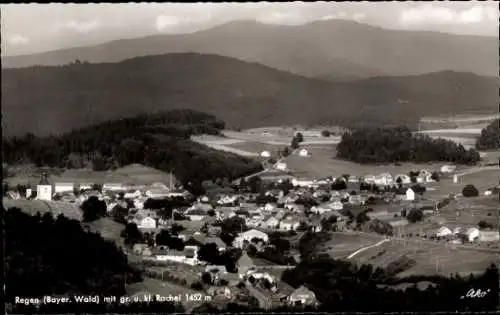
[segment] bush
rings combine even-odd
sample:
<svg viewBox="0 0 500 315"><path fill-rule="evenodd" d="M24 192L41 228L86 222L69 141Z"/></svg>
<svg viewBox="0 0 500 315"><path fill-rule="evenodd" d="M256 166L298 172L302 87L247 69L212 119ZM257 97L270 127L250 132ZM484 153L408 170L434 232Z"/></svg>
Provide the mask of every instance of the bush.
<svg viewBox="0 0 500 315"><path fill-rule="evenodd" d="M323 130L321 133L322 136L325 137L330 137L331 133L327 130Z"/></svg>
<svg viewBox="0 0 500 315"><path fill-rule="evenodd" d="M202 283L198 281L195 282L191 284L191 288L194 290L200 291L204 288Z"/></svg>
<svg viewBox="0 0 500 315"><path fill-rule="evenodd" d="M406 217L409 222L414 223L421 221L423 218L423 211L418 209L413 209L408 213Z"/></svg>
<svg viewBox="0 0 500 315"><path fill-rule="evenodd" d="M474 185L469 184L464 187L462 191L462 195L465 197L476 197L479 195L479 191L478 190Z"/></svg>

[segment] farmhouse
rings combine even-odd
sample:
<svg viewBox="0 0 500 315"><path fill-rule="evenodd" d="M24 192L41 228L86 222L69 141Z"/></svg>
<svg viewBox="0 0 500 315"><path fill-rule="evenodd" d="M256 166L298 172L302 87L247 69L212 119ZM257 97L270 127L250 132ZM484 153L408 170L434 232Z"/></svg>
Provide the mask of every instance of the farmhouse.
<svg viewBox="0 0 500 315"><path fill-rule="evenodd" d="M305 149L304 148L299 151L299 156L305 157L309 156L309 152Z"/></svg>
<svg viewBox="0 0 500 315"><path fill-rule="evenodd" d="M109 191L110 192L116 192L125 191L126 189L124 185L120 183L104 183L102 187L102 191L105 192Z"/></svg>
<svg viewBox="0 0 500 315"><path fill-rule="evenodd" d="M260 154L261 158L262 157L268 158L271 157L271 153L268 151L262 151Z"/></svg>
<svg viewBox="0 0 500 315"><path fill-rule="evenodd" d="M365 183L374 184L376 180L376 177L374 175L370 174L364 177L364 181Z"/></svg>
<svg viewBox="0 0 500 315"><path fill-rule="evenodd" d="M415 200L415 192L410 188L409 187L406 191L406 200L412 201Z"/></svg>
<svg viewBox="0 0 500 315"><path fill-rule="evenodd" d="M54 192L57 193L73 192L74 190L74 184L72 183L55 183L54 186Z"/></svg>
<svg viewBox="0 0 500 315"><path fill-rule="evenodd" d="M436 233L436 237L445 237L449 236L453 234L451 230L447 227L446 226L442 226L441 229L440 227Z"/></svg>
<svg viewBox="0 0 500 315"><path fill-rule="evenodd" d="M272 216L266 220L264 224L269 229L273 229L277 228L279 224L279 220Z"/></svg>
<svg viewBox="0 0 500 315"><path fill-rule="evenodd" d="M317 302L315 294L310 290L304 286L301 286L292 293L289 295L288 300L289 303L294 305L298 304L303 305L309 305L316 304Z"/></svg>
<svg viewBox="0 0 500 315"><path fill-rule="evenodd" d="M287 170L287 164L283 162L277 162L274 166L275 169L283 171Z"/></svg>
<svg viewBox="0 0 500 315"><path fill-rule="evenodd" d="M411 183L411 179L408 175L404 174L397 174L394 179L396 183L400 183L404 185L412 184Z"/></svg>
<svg viewBox="0 0 500 315"><path fill-rule="evenodd" d="M237 236L233 242L233 246L236 247L240 248L242 247L245 240L249 242L254 238L258 238L264 240L264 242L268 242L269 238L267 234L258 230L254 229L251 229L251 230L241 233Z"/></svg>
<svg viewBox="0 0 500 315"><path fill-rule="evenodd" d="M409 224L409 221L406 219L399 219L401 220L397 220L389 222L389 224L393 227L398 227L405 226Z"/></svg>
<svg viewBox="0 0 500 315"><path fill-rule="evenodd" d="M480 233L478 229L473 227L474 228L469 228L465 233L465 235L467 238L469 242L473 242L475 240L479 237Z"/></svg>
<svg viewBox="0 0 500 315"><path fill-rule="evenodd" d="M314 185L314 181L305 179L297 179L293 178L291 182L294 186L303 187L312 187Z"/></svg>
<svg viewBox="0 0 500 315"><path fill-rule="evenodd" d="M161 199L165 198L169 196L170 191L169 189L155 188L150 188L152 189L147 190L145 194L148 198L155 199Z"/></svg>
<svg viewBox="0 0 500 315"><path fill-rule="evenodd" d="M455 171L456 167L455 165L445 165L441 167L440 170L441 173L450 173L454 171Z"/></svg>
<svg viewBox="0 0 500 315"><path fill-rule="evenodd" d="M292 219L286 219L282 221L281 221L279 225L279 229L283 231L287 231L296 230L300 226L300 222L298 220Z"/></svg>
<svg viewBox="0 0 500 315"><path fill-rule="evenodd" d="M85 190L92 190L92 188L94 184L92 183L80 183L79 185L79 189L80 191Z"/></svg>
<svg viewBox="0 0 500 315"><path fill-rule="evenodd" d="M124 198L127 199L133 199L141 197L142 195L141 191L137 190L133 191L131 191L124 194Z"/></svg>

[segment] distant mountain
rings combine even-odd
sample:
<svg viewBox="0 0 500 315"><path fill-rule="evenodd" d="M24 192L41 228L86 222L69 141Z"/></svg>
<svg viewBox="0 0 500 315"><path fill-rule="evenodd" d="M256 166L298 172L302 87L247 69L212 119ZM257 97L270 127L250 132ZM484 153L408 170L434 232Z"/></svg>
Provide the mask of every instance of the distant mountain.
<svg viewBox="0 0 500 315"><path fill-rule="evenodd" d="M496 111L498 104L498 78L449 71L409 77L380 77L349 82L331 82L307 78L257 64L220 56L189 53L141 57L126 60L119 63L80 64L52 67L36 67L16 69L3 69L2 74L2 129L5 135L32 133L39 136L66 131L107 120L128 117L141 113L151 113L161 110L187 108L212 114L226 122L228 126L246 128L274 125L339 123L345 125L357 123L388 124L413 124L422 116L453 114L468 111Z"/></svg>
<svg viewBox="0 0 500 315"><path fill-rule="evenodd" d="M337 80L351 80L377 76L412 75L448 70L494 76L498 76L498 38L491 37L455 35L433 32L390 30L344 20L318 21L298 26L284 26L264 24L252 21L238 21L225 24L191 34L173 35L161 35L132 39L119 40L95 46L66 49L37 54L2 58L3 68L22 67L37 65L60 65L70 63L77 59L90 62L116 62L139 56L189 52L207 53L231 57L250 62L256 62L274 68L309 77Z"/></svg>

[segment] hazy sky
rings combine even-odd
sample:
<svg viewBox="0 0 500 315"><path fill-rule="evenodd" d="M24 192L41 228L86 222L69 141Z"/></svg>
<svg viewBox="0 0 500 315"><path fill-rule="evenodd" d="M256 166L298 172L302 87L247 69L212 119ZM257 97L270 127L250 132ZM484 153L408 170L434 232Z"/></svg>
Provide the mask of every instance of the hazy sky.
<svg viewBox="0 0 500 315"><path fill-rule="evenodd" d="M150 3L98 4L13 4L1 5L1 19L2 55L16 55L77 46L91 45L117 39L159 34L191 32L234 20L257 20L264 23L285 24L300 24L316 20L339 19L349 19L386 28L423 30L433 30L451 33L498 36L498 2L468 2L448 1L444 2L387 2L383 3L371 2L323 2L305 3L301 2L273 3L259 2L251 3Z"/></svg>

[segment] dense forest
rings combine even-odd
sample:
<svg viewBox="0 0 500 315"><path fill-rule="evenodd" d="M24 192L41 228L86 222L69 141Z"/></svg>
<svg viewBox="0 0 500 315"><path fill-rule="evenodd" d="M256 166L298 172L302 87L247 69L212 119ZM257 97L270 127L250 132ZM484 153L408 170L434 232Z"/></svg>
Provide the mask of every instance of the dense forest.
<svg viewBox="0 0 500 315"><path fill-rule="evenodd" d="M72 168L81 168L91 164L94 170L99 171L111 169L134 163L139 163L168 172L173 172L185 187L195 194L203 192L202 182L208 180L227 179L231 180L261 170L261 164L254 160L229 153L215 150L189 140L192 134L219 134L224 127L224 123L213 116L190 110L175 110L166 112L148 115L141 115L131 118L110 121L79 129L58 136L40 137L30 134L20 137L3 138L3 161L9 164L32 163L41 166Z"/></svg>
<svg viewBox="0 0 500 315"><path fill-rule="evenodd" d="M404 162L411 161L417 163L444 161L460 164L476 164L480 159L479 153L473 149L466 150L461 144L457 144L451 141L442 139L433 139L428 136L422 135L415 135L406 127L395 127L391 128L369 128L359 129L352 132L348 132L343 135L341 141L337 146L337 157L360 163L381 163Z"/></svg>
<svg viewBox="0 0 500 315"><path fill-rule="evenodd" d="M21 135L28 132L41 136L63 132L105 121L164 110L187 108L212 114L226 122L229 128L249 128L297 124L310 125L339 125L350 127L360 122L377 126L400 124L415 126L421 116L431 116L470 111L492 112L498 103L498 79L494 77L483 77L472 74L449 71L402 77L379 77L349 82L331 82L303 77L258 64L216 55L191 53L175 53L163 55L137 57L115 63L75 63L54 67L39 66L15 69L2 69L2 132L7 135Z"/></svg>
<svg viewBox="0 0 500 315"><path fill-rule="evenodd" d="M125 254L112 242L104 240L100 235L84 231L78 221L69 219L62 215L55 218L49 213L31 216L16 208L10 208L7 212L4 208L4 232L6 288L5 294L7 302L12 302L16 297L38 297L46 295L65 295L69 294L82 295L113 295L120 296L126 294L126 284L141 281L140 273L129 266Z"/></svg>
<svg viewBox="0 0 500 315"><path fill-rule="evenodd" d="M482 130L480 136L476 142L476 148L479 150L485 150L500 149L500 119L497 119L489 124L487 127Z"/></svg>

